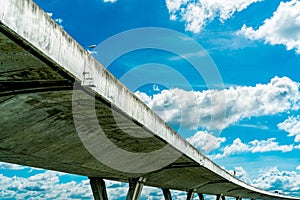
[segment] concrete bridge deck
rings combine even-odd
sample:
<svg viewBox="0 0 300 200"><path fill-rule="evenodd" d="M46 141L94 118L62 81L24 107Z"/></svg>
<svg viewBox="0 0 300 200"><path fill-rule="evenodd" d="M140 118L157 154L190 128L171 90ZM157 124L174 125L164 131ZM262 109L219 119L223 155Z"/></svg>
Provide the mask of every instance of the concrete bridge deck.
<svg viewBox="0 0 300 200"><path fill-rule="evenodd" d="M181 137L115 78L103 67L31 0L1 0L0 7L0 151L0 161L8 162L93 177L97 177L126 182L143 176L144 184L161 188L195 192L201 194L210 194L234 197L264 199L300 199L295 197L290 197L261 190L248 185L225 171L208 159ZM116 155L104 163L98 161L85 146L83 140L87 141L89 145L97 145L98 154ZM110 146L117 146L127 152L139 153L135 160L118 158L118 151ZM97 141L97 127L94 123L98 123L110 143L102 146L101 141ZM84 74L87 69L97 78L92 86L83 84ZM94 107L90 109L80 108L88 102L94 102L93 93L96 99ZM147 157L148 153L153 151L161 154L157 157ZM117 158L120 165L114 168L110 167L110 163L114 165ZM132 166L124 171L117 169L123 166ZM153 137L133 137L137 134L141 136L149 134ZM169 145L165 154L159 150ZM89 114L95 110L95 118L91 118ZM174 159L171 163L167 163L172 155ZM164 168L159 168L159 164L165 164ZM78 135L78 126L82 134ZM76 125L76 121L81 123Z"/></svg>

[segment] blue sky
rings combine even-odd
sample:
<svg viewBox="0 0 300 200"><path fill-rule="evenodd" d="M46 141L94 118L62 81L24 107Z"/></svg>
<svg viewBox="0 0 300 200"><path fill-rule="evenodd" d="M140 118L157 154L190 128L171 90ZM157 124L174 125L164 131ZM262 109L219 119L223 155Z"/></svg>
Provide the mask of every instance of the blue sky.
<svg viewBox="0 0 300 200"><path fill-rule="evenodd" d="M230 171L236 170L238 177L255 186L271 191L278 190L286 194L300 196L300 47L300 0L281 1L277 0L227 0L158 0L154 1L126 0L50 0L35 0L35 2L63 27L68 33L84 47L92 51L88 46L98 44L119 33L131 29L147 27L159 27L174 30L198 42L213 61L223 80L222 84L215 82L212 88L208 87L204 79L185 59L159 49L143 49L120 56L107 68L121 81L130 72L141 73L155 77L151 83L131 88L133 92L192 144L219 165ZM91 198L91 192L86 177L77 176L3 163L0 166L0 197L9 199L37 197L44 198ZM109 182L109 195L114 199L122 198L126 191L126 184ZM146 188L143 194L144 198L159 199L161 192L151 188ZM226 105L221 108L211 102L211 98L217 98L221 96ZM169 73L172 69L186 78L188 83L178 81L175 76ZM192 52L184 58L200 59L201 55L197 52ZM183 39L170 40L174 46L184 43ZM176 192L177 199L183 197L181 193ZM53 180L52 185L46 185L49 179ZM92 54L97 58L97 47ZM225 118L218 117L220 113L225 113ZM168 67L160 67L157 63ZM17 180L23 184L18 185ZM160 70L154 70L158 66Z"/></svg>

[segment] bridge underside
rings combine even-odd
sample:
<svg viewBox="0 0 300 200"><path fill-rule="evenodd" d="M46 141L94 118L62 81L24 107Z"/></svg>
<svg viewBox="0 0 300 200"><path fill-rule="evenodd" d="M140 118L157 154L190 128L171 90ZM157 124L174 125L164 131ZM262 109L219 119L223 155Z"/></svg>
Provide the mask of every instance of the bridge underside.
<svg viewBox="0 0 300 200"><path fill-rule="evenodd" d="M84 146L77 133L74 123L72 108L72 95L79 95L78 104L94 100L83 87L74 87L73 79L49 66L31 54L31 49L25 50L1 32L0 35L0 117L1 121L0 132L0 160L2 161L42 168L55 170L92 177L96 177L127 182L129 178L145 177L147 181L145 185L182 190L187 190L191 188L197 188L197 192L209 194L223 193L227 191L226 195L235 196L242 193L243 188L230 186L228 181L218 176L214 176L207 170L183 155L175 162L157 171L144 174L126 173L115 170L103 164L93 157ZM127 134L129 129L133 133L149 132L119 111L103 99L97 99L95 105L98 121L107 136L113 143L121 148L131 152L149 152L162 147L167 143L156 137L142 138L133 137ZM79 114L83 123L89 124L90 119L87 113L83 112ZM250 194L245 190L244 195L250 197L255 196ZM120 126L127 127L126 134Z"/></svg>

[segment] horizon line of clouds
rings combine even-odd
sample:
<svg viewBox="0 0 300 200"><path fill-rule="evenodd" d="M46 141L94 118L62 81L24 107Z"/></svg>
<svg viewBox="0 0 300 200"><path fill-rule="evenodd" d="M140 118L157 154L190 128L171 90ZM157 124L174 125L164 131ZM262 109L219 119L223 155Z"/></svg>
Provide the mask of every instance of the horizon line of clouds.
<svg viewBox="0 0 300 200"><path fill-rule="evenodd" d="M64 175L75 176L71 174L66 174L50 170L34 175L30 175L26 178L16 176L10 177L0 174L0 197L21 199L28 198L32 198L67 199L93 199L92 193L88 179L75 181L61 182L60 177ZM300 175L296 170L300 170L300 166L295 168L296 171L281 171L275 166L263 170L261 169L257 176L250 178L246 170L241 166L237 166L232 170L228 170L223 167L223 169L234 175L235 170L235 176L253 186L269 191L278 190L287 195L293 194L294 195L300 195L299 191L300 187ZM117 199L126 197L128 189L128 185L129 184L115 181L105 180L108 195L109 199ZM152 199L159 199L163 198L162 192L159 188L147 187L145 186L142 191L141 197ZM181 199L186 199L186 192L171 190L172 196ZM0 169L8 169L15 168L15 166L10 167L10 163L0 163ZM20 170L25 166L19 166Z"/></svg>
<svg viewBox="0 0 300 200"><path fill-rule="evenodd" d="M38 174L33 175L27 172L27 177L20 177L16 176L10 177L0 173L0 198L15 199L32 199L30 198L39 199L87 199L92 200L93 196L89 180L85 176L82 180L62 182L61 177L64 176L72 176L77 177L77 175L70 174L49 170L44 171L38 171ZM126 198L128 190L128 183L109 180L105 180L108 199L115 199ZM144 186L141 195L141 199L163 199L163 194L161 189L152 187ZM30 171L36 170L35 168L3 162L0 162L0 169L11 170L22 170L25 168L31 169ZM186 199L186 192L173 190L171 192L173 197L182 199Z"/></svg>
<svg viewBox="0 0 300 200"><path fill-rule="evenodd" d="M262 170L259 170L260 172L257 177L258 178L250 179L248 174L245 169L241 166L237 167L233 167L235 168L232 170L228 170L224 168L226 170L230 173L233 174L235 173L237 178L238 178L255 187L272 192L277 191L285 195L294 195L299 196L300 184L300 174L293 170L291 171L280 170L275 166ZM294 169L299 170L300 166L299 166Z"/></svg>
<svg viewBox="0 0 300 200"><path fill-rule="evenodd" d="M27 199L31 198L48 199L85 199L92 199L92 192L88 180L84 180L79 183L72 181L64 183L61 182L60 177L67 174L49 170L33 175L28 175L28 177L20 177L16 176L12 177L8 177L0 173L0 196L9 199Z"/></svg>
<svg viewBox="0 0 300 200"><path fill-rule="evenodd" d="M251 184L256 187L260 187L261 189L268 190L268 189L279 190L280 192L284 192L284 194L289 195L295 195L299 196L300 186L300 174L299 174L295 171L281 171L275 166L264 171L267 171L263 173L258 176L258 178L251 181Z"/></svg>

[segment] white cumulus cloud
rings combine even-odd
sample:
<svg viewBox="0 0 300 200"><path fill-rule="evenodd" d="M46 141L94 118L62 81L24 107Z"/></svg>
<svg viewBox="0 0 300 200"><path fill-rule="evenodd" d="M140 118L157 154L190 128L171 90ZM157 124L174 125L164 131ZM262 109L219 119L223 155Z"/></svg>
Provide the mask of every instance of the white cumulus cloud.
<svg viewBox="0 0 300 200"><path fill-rule="evenodd" d="M91 188L88 179L77 181L72 181L62 182L61 179L63 176L67 176L65 180L71 179L77 177L69 174L52 171L37 171L39 174L32 175L28 174L28 178L16 176L11 177L0 174L0 199L93 199ZM281 171L276 168L278 167L273 167L261 172L258 176L253 179L249 177L248 173L244 169L244 168L240 166L228 171L233 175L235 170L235 176L257 187L269 190L283 190L289 194L295 194L299 193L300 185L300 174L294 171ZM114 181L105 180L109 200L110 199L115 199L126 198L128 188L128 184ZM154 200L159 199L163 199L163 195L161 189L152 187L144 187L141 196L142 199L150 199ZM171 192L174 199L186 199L186 192L173 190ZM20 166L19 169L22 170L29 167ZM296 168L300 171L300 165ZM211 199L207 196L205 196L206 199ZM33 167L32 170L36 170Z"/></svg>
<svg viewBox="0 0 300 200"><path fill-rule="evenodd" d="M235 13L243 10L253 3L261 1L261 0L212 0L166 0L166 4L169 11L171 20L175 20L179 19L185 21L186 25L186 30L196 33L200 32L205 25L210 21L218 17L220 21L223 22L229 18Z"/></svg>
<svg viewBox="0 0 300 200"><path fill-rule="evenodd" d="M300 189L300 174L299 174L294 171L281 171L276 168L278 167L269 168L266 172L261 174L258 178L251 181L251 185L267 190L282 190L289 193L298 192Z"/></svg>
<svg viewBox="0 0 300 200"><path fill-rule="evenodd" d="M300 115L299 115L295 117L293 116L291 116L283 122L278 124L278 128L285 131L289 133L288 137L289 136L295 136L295 142L300 142Z"/></svg>
<svg viewBox="0 0 300 200"><path fill-rule="evenodd" d="M117 1L118 0L104 0L105 3L109 3L107 2L112 3L113 3Z"/></svg>
<svg viewBox="0 0 300 200"><path fill-rule="evenodd" d="M298 110L300 107L300 97L299 84L286 77L274 77L268 84L258 84L252 87L248 86L230 87L229 89L219 90L195 91L185 91L181 89L176 89L164 90L157 94L150 96L141 92L134 93L169 124L178 124L184 127L195 130L199 128L203 128L210 131L215 130L221 130L246 118L274 115L276 114L293 110ZM218 102L221 101L225 101L225 106L219 106L222 104L216 103L212 104L212 102ZM225 119L222 114L226 112Z"/></svg>
<svg viewBox="0 0 300 200"><path fill-rule="evenodd" d="M208 153L213 150L219 148L221 144L222 143L226 141L226 140L223 136L222 138L216 137L211 133L209 133L205 131L199 131L192 136L193 137L187 138L187 141L197 148L201 149L199 150Z"/></svg>
<svg viewBox="0 0 300 200"><path fill-rule="evenodd" d="M262 189L273 192L277 191L285 195L299 196L300 182L300 174L294 171L283 171L279 170L276 166L270 168L262 169L257 170L257 176L253 177L250 178L248 174L244 169L243 167L235 167L234 170L228 170L230 174L236 173L236 177L241 179L249 184Z"/></svg>
<svg viewBox="0 0 300 200"><path fill-rule="evenodd" d="M49 170L47 171L29 167L1 162L0 163L0 167L3 169L14 169L13 173L19 174L22 173L22 177L18 176L7 176L0 173L0 199L81 199L92 200L93 198L92 191L88 179L80 180L78 176ZM108 199L125 199L128 191L128 183L124 183L115 181L105 180L108 197ZM144 199L153 199L151 200L163 199L163 195L161 189L152 187L145 186L142 191L141 198ZM177 191L172 191L173 198L180 199L186 196L185 192ZM23 170L28 168L28 174ZM72 181L72 179L77 179L77 181ZM34 170L34 175L31 174ZM18 173L17 170L21 170Z"/></svg>
<svg viewBox="0 0 300 200"><path fill-rule="evenodd" d="M243 152L249 152L250 150L250 149L249 145L242 143L243 142L239 139L241 138L236 138L238 139L235 139L231 145L227 145L224 149L222 154L218 154L211 156L216 159L217 159L229 156L230 155Z"/></svg>
<svg viewBox="0 0 300 200"><path fill-rule="evenodd" d="M245 182L249 183L250 181L249 176L245 169L241 166L237 166L239 167L234 167L234 169L230 170L228 170L224 167L222 167L223 169L227 171L231 174L238 178L239 179L244 181Z"/></svg>
<svg viewBox="0 0 300 200"><path fill-rule="evenodd" d="M61 18L54 18L53 17L53 13L51 12L46 12L46 14L54 20L57 24L63 28L62 23L63 23L63 19Z"/></svg>
<svg viewBox="0 0 300 200"><path fill-rule="evenodd" d="M236 138L231 145L227 145L223 150L223 153L219 154L213 155L210 157L217 159L227 157L234 154L246 152L256 153L267 152L276 151L287 152L291 151L296 147L293 145L279 145L275 138L270 138L266 140L253 140L246 144L241 141L240 138Z"/></svg>
<svg viewBox="0 0 300 200"><path fill-rule="evenodd" d="M88 179L78 183L74 181L72 181L65 183L60 183L60 176L66 175L58 172L50 171L45 172L30 176L28 178L13 176L15 177L7 177L0 173L0 198L17 199L91 199L92 195Z"/></svg>
<svg viewBox="0 0 300 200"><path fill-rule="evenodd" d="M24 169L25 167L20 165L9 163L4 162L0 162L0 169L3 169L16 170Z"/></svg>
<svg viewBox="0 0 300 200"><path fill-rule="evenodd" d="M254 140L250 142L249 141L250 147L251 152L255 153L258 152L264 152L275 151L288 152L293 150L294 146L292 145L279 145L278 142L275 142L276 138L270 138L266 140Z"/></svg>
<svg viewBox="0 0 300 200"><path fill-rule="evenodd" d="M46 14L50 17L54 16L52 15L54 14L50 12L46 12Z"/></svg>
<svg viewBox="0 0 300 200"><path fill-rule="evenodd" d="M263 24L256 30L251 27L247 27L245 24L242 28L238 33L243 35L252 40L263 40L267 43L269 43L272 45L276 45L281 44L286 46L287 50L295 49L298 54L300 54L300 0L292 0L287 2L281 2L279 6L271 18L265 20Z"/></svg>

